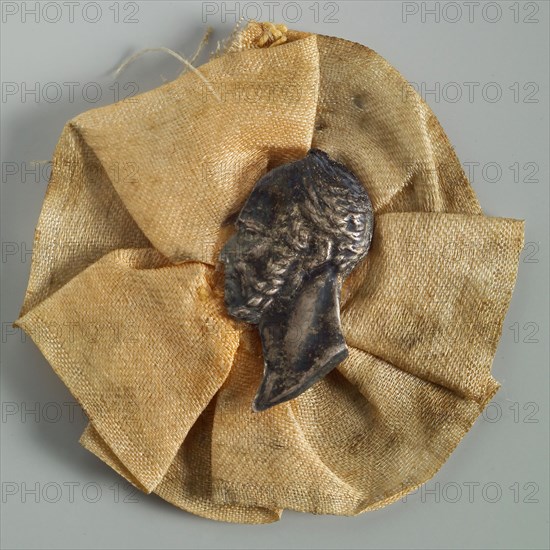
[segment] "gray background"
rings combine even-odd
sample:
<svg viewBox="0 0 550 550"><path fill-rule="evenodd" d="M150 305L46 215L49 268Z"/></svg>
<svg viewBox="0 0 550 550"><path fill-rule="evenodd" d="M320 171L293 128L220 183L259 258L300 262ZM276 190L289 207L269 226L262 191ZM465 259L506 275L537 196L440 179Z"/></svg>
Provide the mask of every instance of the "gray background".
<svg viewBox="0 0 550 550"><path fill-rule="evenodd" d="M2 3L2 345L1 402L2 548L548 548L548 370L548 222L549 212L548 97L549 5L545 2L458 3L454 2L300 2L300 15L294 2L106 2L101 2L101 15L90 1L75 7L73 14L62 1L42 4L37 15L30 13L36 2ZM85 422L73 399L31 341L9 326L18 314L27 283L33 234L46 188L49 167L35 170L32 161L50 159L64 122L83 111L116 99L112 69L130 54L144 47L166 46L191 56L207 24L216 29L208 51L233 29L235 6L251 18L270 19L270 4L274 20L299 29L348 38L376 49L419 88L441 121L466 168L487 215L526 219L526 248L522 254L518 280L492 370L504 386L443 468L423 489L390 507L354 518L322 517L287 511L279 523L263 526L241 526L214 522L189 515L155 497L132 492L127 483L77 443ZM177 76L178 62L163 54L150 53L133 64L118 79L119 99L131 92L135 84L141 93ZM37 87L38 97L28 91Z"/></svg>

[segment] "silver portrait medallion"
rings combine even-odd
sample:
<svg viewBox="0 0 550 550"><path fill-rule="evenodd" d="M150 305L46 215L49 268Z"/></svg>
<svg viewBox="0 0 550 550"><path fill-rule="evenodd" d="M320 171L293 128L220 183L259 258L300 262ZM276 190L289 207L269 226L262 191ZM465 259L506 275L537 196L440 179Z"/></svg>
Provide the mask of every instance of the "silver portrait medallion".
<svg viewBox="0 0 550 550"><path fill-rule="evenodd" d="M340 294L343 281L368 252L372 239L374 219L371 202L362 184L344 165L334 161L325 152L312 148L303 159L277 167L266 174L257 182L239 214L236 223L236 232L224 246L220 258L225 268L225 304L230 315L237 319L258 325L263 349L264 375L252 406L258 412L297 397L334 368L347 357L348 351L340 324Z"/></svg>

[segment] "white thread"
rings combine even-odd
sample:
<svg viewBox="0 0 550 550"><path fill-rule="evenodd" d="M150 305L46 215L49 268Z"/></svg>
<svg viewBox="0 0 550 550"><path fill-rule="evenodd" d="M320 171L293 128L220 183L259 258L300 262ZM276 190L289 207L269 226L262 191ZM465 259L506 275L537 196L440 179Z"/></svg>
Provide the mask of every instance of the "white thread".
<svg viewBox="0 0 550 550"><path fill-rule="evenodd" d="M212 85L200 71L192 64L197 58L208 40L212 31L211 27L205 33L196 51L190 61L186 59L180 54L166 47L146 48L137 52L122 62L114 72L114 77L116 78L132 63L137 59L146 53L151 52L163 52L168 54L175 58L188 69L197 74L206 85L217 100L221 102L221 99L214 89Z"/></svg>

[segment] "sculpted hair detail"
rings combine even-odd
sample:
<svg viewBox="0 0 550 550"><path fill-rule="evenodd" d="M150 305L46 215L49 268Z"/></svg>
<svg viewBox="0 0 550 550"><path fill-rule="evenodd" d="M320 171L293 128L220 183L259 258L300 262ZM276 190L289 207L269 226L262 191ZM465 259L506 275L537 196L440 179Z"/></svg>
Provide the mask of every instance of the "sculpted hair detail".
<svg viewBox="0 0 550 550"><path fill-rule="evenodd" d="M310 272L326 264L332 264L344 278L368 252L372 235L372 206L367 194L359 182L351 178L346 168L333 161L328 162L328 154L313 148L304 159L272 170L257 183L236 222L237 234L226 244L221 257L226 265L226 279L232 277L229 256L233 261L235 283L242 297L237 306L228 309L238 319L257 324L262 312L275 300L284 300L292 297ZM281 207L281 196L288 197L285 208Z"/></svg>

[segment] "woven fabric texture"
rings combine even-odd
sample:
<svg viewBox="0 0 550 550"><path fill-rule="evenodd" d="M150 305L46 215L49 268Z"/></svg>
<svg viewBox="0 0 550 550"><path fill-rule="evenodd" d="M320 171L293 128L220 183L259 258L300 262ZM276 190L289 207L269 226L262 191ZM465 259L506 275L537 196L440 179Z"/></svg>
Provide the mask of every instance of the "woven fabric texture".
<svg viewBox="0 0 550 550"><path fill-rule="evenodd" d="M515 282L523 236L523 221L485 216L447 138L432 111L397 71L370 48L337 38L287 30L283 40L259 40L267 32L263 24L251 23L218 55L195 71L137 97L81 114L66 124L54 154L52 175L36 232L30 280L18 324L29 334L90 419L80 442L142 491L153 492L184 510L216 520L261 524L278 520L284 508L323 514L351 515L388 505L434 476L499 387L490 370ZM272 167L303 157L311 146L321 148L350 168L365 185L375 209L375 231L371 251L346 281L342 292L342 325L351 354L340 366L298 398L261 413L252 413L251 403L264 369L257 329L229 318L223 306L223 271L216 257L234 228L226 221L239 211L255 182Z"/></svg>

